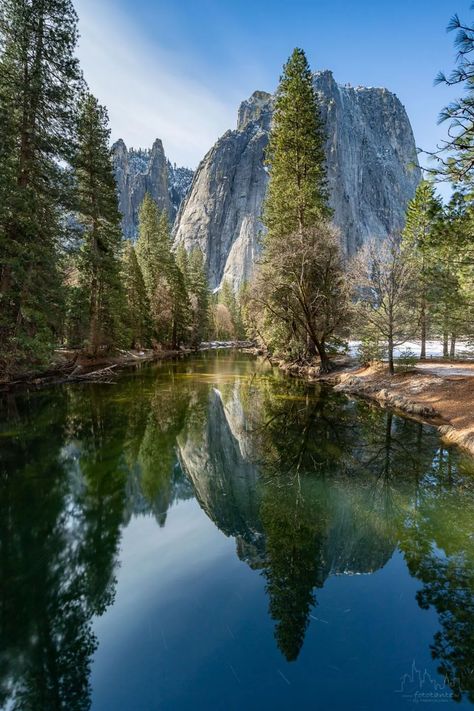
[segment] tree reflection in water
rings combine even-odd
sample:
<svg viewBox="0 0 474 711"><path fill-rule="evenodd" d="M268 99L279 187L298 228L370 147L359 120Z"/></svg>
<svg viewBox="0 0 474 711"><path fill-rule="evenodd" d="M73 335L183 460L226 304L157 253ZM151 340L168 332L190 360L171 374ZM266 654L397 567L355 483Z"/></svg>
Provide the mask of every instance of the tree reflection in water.
<svg viewBox="0 0 474 711"><path fill-rule="evenodd" d="M310 397L306 385L293 381L268 378L263 381L226 384L209 396L208 411L200 430L184 431L179 438L183 464L204 510L224 533L237 537L237 554L264 574L277 643L288 662L298 658L317 594L330 574L370 573L384 566L398 546L405 557L409 571L425 585L416 598L422 607L435 606L442 629L436 636L432 648L433 657L440 660L439 670L452 684L455 699L461 688L472 698L474 649L473 580L473 541L469 534L474 512L474 483L472 467L450 451L442 450L435 429L409 421L360 401L344 400L326 389L316 389ZM456 509L462 496L463 512L461 519ZM191 459L188 453L200 451L199 459Z"/></svg>
<svg viewBox="0 0 474 711"><path fill-rule="evenodd" d="M0 706L9 704L12 709L89 709L91 701L90 667L97 644L92 621L113 603L121 534L133 515L153 516L161 527L173 502L195 496L208 517L228 536L235 536L238 556L264 577L277 644L287 661L296 660L302 648L312 609L317 605L317 591L331 575L370 573L384 566L398 547L411 574L423 584L417 598L421 607L435 608L441 624L431 650L441 673L453 681L454 697L463 691L474 701L472 665L474 657L474 552L470 526L474 515L474 476L460 455L441 449L435 430L397 417L389 412L275 375L248 360L237 367L229 358L168 364L124 379L112 387L101 385L66 388L1 400L0 499Z"/></svg>

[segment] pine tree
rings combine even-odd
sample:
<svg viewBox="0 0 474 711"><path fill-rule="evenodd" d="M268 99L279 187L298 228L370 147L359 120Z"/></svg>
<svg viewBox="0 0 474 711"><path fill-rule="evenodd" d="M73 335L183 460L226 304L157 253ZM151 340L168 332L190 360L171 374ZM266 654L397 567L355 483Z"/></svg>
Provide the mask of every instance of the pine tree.
<svg viewBox="0 0 474 711"><path fill-rule="evenodd" d="M167 213L164 209L160 215L159 225L160 233L160 241L163 251L163 273L170 292L171 310L171 319L167 339L173 349L177 349L183 343L187 342L189 338L190 310L190 305L186 287L185 277L179 268L175 254L172 249L171 231Z"/></svg>
<svg viewBox="0 0 474 711"><path fill-rule="evenodd" d="M65 341L70 348L81 349L87 341L89 333L89 321L88 314L89 308L88 295L84 286L78 283L77 269L73 277L73 283L66 282L65 289L66 293L65 298L65 316L64 325L62 330Z"/></svg>
<svg viewBox="0 0 474 711"><path fill-rule="evenodd" d="M445 209L442 220L438 222L434 237L436 253L436 260L431 270L431 278L434 297L434 319L443 338L443 356L455 357L456 340L463 335L471 336L474 332L474 293L473 263L472 256L472 243L474 228L472 208L464 195L456 191Z"/></svg>
<svg viewBox="0 0 474 711"><path fill-rule="evenodd" d="M276 94L272 127L266 155L266 162L270 169L270 179L264 209L264 222L268 230L268 238L280 237L311 226L320 218L329 216L326 171L324 147L325 137L318 96L314 88L312 76L305 53L300 49L295 49L284 68Z"/></svg>
<svg viewBox="0 0 474 711"><path fill-rule="evenodd" d="M177 349L181 344L189 341L189 328L191 317L191 311L190 304L185 282L184 277L176 262L175 256L171 252L167 275L167 280L171 291L172 307L172 315L170 335L170 341L172 349Z"/></svg>
<svg viewBox="0 0 474 711"><path fill-rule="evenodd" d="M62 315L62 299L59 246L63 228L62 211L69 204L70 190L67 172L63 167L71 157L75 124L74 114L81 77L74 51L77 39L77 18L70 0L44 0L33 2L22 0L3 0L0 12L0 118L1 122L0 143L0 369L7 371L25 362L40 362L47 357L57 338Z"/></svg>
<svg viewBox="0 0 474 711"><path fill-rule="evenodd" d="M78 261L80 281L88 296L89 310L88 346L91 354L96 355L101 347L108 347L122 343L124 334L122 319L125 305L120 277L121 265L120 261L122 244L121 217L118 209L116 185L110 158L108 118L106 111L91 94L85 93L81 103L78 124L78 149L73 161L77 196L77 217L82 230L82 244Z"/></svg>
<svg viewBox="0 0 474 711"><path fill-rule="evenodd" d="M184 277L178 266L173 252L168 218L165 212L160 212L150 195L146 194L139 212L139 236L136 249L137 257L142 270L150 305L153 328L156 340L176 348L187 339L187 331L189 323L189 306Z"/></svg>
<svg viewBox="0 0 474 711"><path fill-rule="evenodd" d="M157 288L159 279L163 271L163 265L165 257L165 251L161 242L162 236L160 232L160 213L156 204L149 193L146 193L139 210L139 221L138 240L136 246L136 255L141 268L148 296L151 302L153 295Z"/></svg>
<svg viewBox="0 0 474 711"><path fill-rule="evenodd" d="M326 350L326 341L340 328L347 313L347 294L343 287L340 248L333 229L328 220L331 213L328 202L323 125L318 96L314 89L312 76L304 51L296 48L285 65L276 94L273 122L266 157L270 170L270 177L264 209L263 221L267 229L263 245L263 253L252 293L256 306L253 310L258 322L254 327L268 346L278 348L281 352L295 356L319 354L321 371L328 371L330 365Z"/></svg>
<svg viewBox="0 0 474 711"><path fill-rule="evenodd" d="M194 248L189 255L187 273L188 277L187 284L188 293L191 303L192 312L191 329L191 345L197 346L208 337L209 319L210 293L205 265L204 256L200 248Z"/></svg>
<svg viewBox="0 0 474 711"><path fill-rule="evenodd" d="M207 337L209 323L209 309L210 295L203 253L200 248L193 248L189 254L181 243L176 250L176 263L183 277L188 301L188 339L191 346L196 347Z"/></svg>
<svg viewBox="0 0 474 711"><path fill-rule="evenodd" d="M122 270L122 279L125 296L126 306L125 322L129 346L133 348L142 348L149 346L151 329L150 314L150 307L144 280L142 272L136 256L135 250L131 242L127 242L124 250Z"/></svg>
<svg viewBox="0 0 474 711"><path fill-rule="evenodd" d="M418 283L418 305L420 328L421 351L420 355L421 359L426 359L426 345L431 303L434 297L432 285L432 267L435 257L435 247L434 242L437 224L442 214L442 204L440 199L436 196L433 184L424 179L419 185L414 196L407 209L406 223L402 238L402 246L407 247L415 262L415 271Z"/></svg>
<svg viewBox="0 0 474 711"><path fill-rule="evenodd" d="M176 250L176 262L182 274L187 288L189 288L189 256L184 244L180 243Z"/></svg>

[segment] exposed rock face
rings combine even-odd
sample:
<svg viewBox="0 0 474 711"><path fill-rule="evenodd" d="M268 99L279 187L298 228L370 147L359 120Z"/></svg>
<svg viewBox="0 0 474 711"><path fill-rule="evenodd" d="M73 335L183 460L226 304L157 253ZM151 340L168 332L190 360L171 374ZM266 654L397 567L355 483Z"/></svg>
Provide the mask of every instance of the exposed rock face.
<svg viewBox="0 0 474 711"><path fill-rule="evenodd" d="M381 239L402 227L407 203L413 196L421 175L417 162L413 133L405 110L397 97L385 89L339 87L328 70L314 75L315 87L320 94L327 135L326 152L329 184L335 223L340 227L343 247L351 255L370 236ZM271 122L272 96L259 90L239 107L237 130L227 132L206 155L196 173L192 188L182 205L175 224L175 240L190 249L198 244L207 256L210 285L216 289L224 278L230 279L236 288L250 276L259 247L259 235L263 229L260 219L268 178L263 162Z"/></svg>
<svg viewBox="0 0 474 711"><path fill-rule="evenodd" d="M249 99L243 101L240 105L238 112L237 130L244 130L250 124L258 123L263 129L269 131L272 117L272 96L266 92L260 91L255 91Z"/></svg>
<svg viewBox="0 0 474 711"><path fill-rule="evenodd" d="M239 112L239 126L237 130L225 133L203 159L196 172L191 190L181 208L176 221L176 243L182 242L188 250L198 245L207 256L209 280L212 289L219 285L224 275L235 283L239 283L249 277L258 250L257 237L262 228L260 220L261 207L267 184L267 175L263 163L264 150L268 140L268 134L271 117L271 95L256 91L249 101L242 103Z"/></svg>
<svg viewBox="0 0 474 711"><path fill-rule="evenodd" d="M407 204L412 198L421 179L412 129L404 107L395 95L383 88L372 88L339 86L334 80L330 71L315 74L315 87L320 94L323 108L322 114L326 123L327 139L326 149L329 184L335 223L341 228L344 247L349 254L353 254L362 243L371 237L382 238L403 227Z"/></svg>
<svg viewBox="0 0 474 711"><path fill-rule="evenodd" d="M172 217L175 218L182 202L189 191L193 180L194 171L188 168L179 166L172 164L168 159L167 163L168 173L168 191L172 206L173 213Z"/></svg>
<svg viewBox="0 0 474 711"><path fill-rule="evenodd" d="M193 170L172 165L166 158L161 140L156 139L151 149L144 150L127 149L125 142L121 139L112 146L112 157L117 184L119 200L119 208L123 216L122 223L123 233L128 238L133 239L137 236L138 220L138 211L146 192L150 193L161 210L166 210L172 223L182 201L192 182Z"/></svg>

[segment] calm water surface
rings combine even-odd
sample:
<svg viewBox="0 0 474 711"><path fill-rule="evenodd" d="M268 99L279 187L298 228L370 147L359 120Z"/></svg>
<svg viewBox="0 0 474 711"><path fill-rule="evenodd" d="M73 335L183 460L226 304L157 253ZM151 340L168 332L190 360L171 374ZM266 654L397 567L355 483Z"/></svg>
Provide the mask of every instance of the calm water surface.
<svg viewBox="0 0 474 711"><path fill-rule="evenodd" d="M124 376L114 384L77 385L3 398L0 402L0 709L126 711L225 709L384 709L469 707L474 699L474 461L442 446L435 430L323 389L285 378L249 356L221 353L147 368Z"/></svg>

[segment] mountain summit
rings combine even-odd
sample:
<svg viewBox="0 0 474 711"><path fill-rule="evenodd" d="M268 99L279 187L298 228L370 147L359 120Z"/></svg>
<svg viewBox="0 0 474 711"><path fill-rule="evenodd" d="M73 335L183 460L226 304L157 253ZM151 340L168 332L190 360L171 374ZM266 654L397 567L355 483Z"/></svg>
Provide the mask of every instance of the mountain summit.
<svg viewBox="0 0 474 711"><path fill-rule="evenodd" d="M403 227L406 208L421 178L412 129L404 107L394 94L383 88L350 87L337 84L330 71L314 73L314 86L320 96L327 137L326 148L329 187L335 222L340 229L345 252L350 255L370 237L381 239ZM236 130L226 132L206 155L197 169L191 189L181 206L174 227L175 240L189 249L199 245L206 255L211 288L217 288L225 277L237 287L250 276L259 248L259 234L264 230L260 220L269 174L264 164L264 152L268 141L272 111L272 95L262 91L257 91L240 105Z"/></svg>

